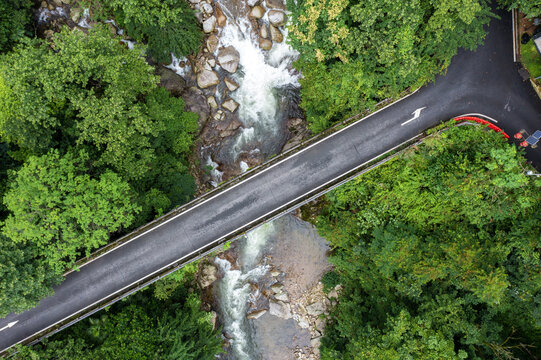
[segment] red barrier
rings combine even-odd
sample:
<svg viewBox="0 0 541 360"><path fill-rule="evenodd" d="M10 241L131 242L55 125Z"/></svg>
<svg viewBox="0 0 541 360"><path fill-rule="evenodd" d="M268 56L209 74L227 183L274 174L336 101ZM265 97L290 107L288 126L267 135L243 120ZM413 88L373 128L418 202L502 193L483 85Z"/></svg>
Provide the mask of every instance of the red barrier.
<svg viewBox="0 0 541 360"><path fill-rule="evenodd" d="M464 121L462 120L472 121L485 125L486 125L491 129L497 132L502 134L505 138L509 139L509 135L505 133L502 129L494 125L490 122L486 120L476 117L466 116L462 116L464 117L458 117L453 119L456 121Z"/></svg>

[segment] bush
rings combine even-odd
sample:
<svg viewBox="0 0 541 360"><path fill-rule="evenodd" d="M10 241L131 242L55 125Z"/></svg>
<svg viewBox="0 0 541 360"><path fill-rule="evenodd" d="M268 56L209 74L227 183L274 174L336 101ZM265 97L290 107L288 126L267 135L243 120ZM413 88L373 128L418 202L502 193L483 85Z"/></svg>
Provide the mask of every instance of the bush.
<svg viewBox="0 0 541 360"><path fill-rule="evenodd" d="M27 33L27 27L31 19L31 15L29 10L32 4L31 0L0 0L0 53L8 51Z"/></svg>

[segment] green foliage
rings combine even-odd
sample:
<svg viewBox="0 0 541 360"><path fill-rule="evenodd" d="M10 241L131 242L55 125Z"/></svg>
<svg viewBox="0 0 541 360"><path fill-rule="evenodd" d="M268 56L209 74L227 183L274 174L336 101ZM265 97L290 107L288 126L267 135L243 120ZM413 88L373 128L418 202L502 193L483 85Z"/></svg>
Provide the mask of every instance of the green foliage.
<svg viewBox="0 0 541 360"><path fill-rule="evenodd" d="M206 360L215 359L216 355L222 352L222 341L210 321L211 315L201 310L200 295L189 290L196 267L188 265L188 269L170 275L156 284L153 292L141 291L114 305L106 311L82 321L77 324L45 341L32 347L19 347L19 353L15 354L14 359L59 360L123 359L127 360L138 359ZM161 293L157 290L164 281L175 282L176 288L164 297L151 296Z"/></svg>
<svg viewBox="0 0 541 360"><path fill-rule="evenodd" d="M485 0L470 0L454 1L444 0L430 1L408 0L397 6L395 0L288 0L288 7L292 13L292 24L290 28L290 42L302 55L296 65L302 72L301 86L302 106L313 131L322 131L333 122L371 107L376 103L388 97L395 97L408 87L417 87L433 80L435 75L444 71L459 48L474 49L485 36L483 27L490 20L490 10Z"/></svg>
<svg viewBox="0 0 541 360"><path fill-rule="evenodd" d="M27 28L31 18L30 8L33 3L29 0L0 0L0 53L7 52L27 34Z"/></svg>
<svg viewBox="0 0 541 360"><path fill-rule="evenodd" d="M192 10L186 0L108 0L103 5L108 9L112 11L120 25L126 28L128 34L136 40L148 42L149 54L159 62L170 62L172 53L179 58L197 52L202 40L203 35Z"/></svg>
<svg viewBox="0 0 541 360"><path fill-rule="evenodd" d="M426 141L415 149L328 194L329 206L318 219L318 229L330 242L335 252L331 259L344 287L322 346L322 359L367 359L374 358L397 359L483 359L509 355L511 359L539 353L541 344L541 271L540 251L541 245L541 184L524 175L525 159L498 134L475 127L453 127Z"/></svg>
<svg viewBox="0 0 541 360"><path fill-rule="evenodd" d="M55 273L60 274L75 261L82 251L86 256L92 250L107 243L110 234L128 226L134 221L135 213L140 210L131 200L133 196L129 185L121 180L115 173L108 171L104 173L97 179L93 179L85 173L87 169L84 164L89 158L84 152L78 157L70 153L61 157L57 151L52 151L40 157L31 156L16 173L9 189L4 198L4 202L10 213L5 221L3 233L15 243L31 244L37 248L38 253Z"/></svg>
<svg viewBox="0 0 541 360"><path fill-rule="evenodd" d="M533 18L541 15L541 0L499 0L499 3L510 10L513 9L518 9L522 12L529 18Z"/></svg>
<svg viewBox="0 0 541 360"><path fill-rule="evenodd" d="M531 39L527 44L520 44L521 61L530 74L531 77L534 78L541 76L541 56L537 50L536 46Z"/></svg>
<svg viewBox="0 0 541 360"><path fill-rule="evenodd" d="M329 271L323 275L321 281L323 285L323 289L325 293L329 292L333 289L339 284L340 284L340 278L339 274L334 271Z"/></svg>

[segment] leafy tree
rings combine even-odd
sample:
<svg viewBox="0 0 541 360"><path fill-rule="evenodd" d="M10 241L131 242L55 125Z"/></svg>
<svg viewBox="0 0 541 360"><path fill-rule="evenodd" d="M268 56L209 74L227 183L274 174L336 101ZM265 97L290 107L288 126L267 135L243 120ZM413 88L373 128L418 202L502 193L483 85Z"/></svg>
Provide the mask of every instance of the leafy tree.
<svg viewBox="0 0 541 360"><path fill-rule="evenodd" d="M322 347L322 359L414 358L425 359L439 358L446 359L524 358L539 353L541 344L541 280L539 251L541 247L541 196L539 189L541 182L524 175L525 159L496 133L470 127L453 127L402 156L339 188L327 196L330 204L317 222L318 229L330 242L334 250L332 259L344 288L337 307L332 315Z"/></svg>
<svg viewBox="0 0 541 360"><path fill-rule="evenodd" d="M33 3L29 0L0 0L0 53L7 52L27 34L27 27L31 18L30 8Z"/></svg>
<svg viewBox="0 0 541 360"><path fill-rule="evenodd" d="M314 131L321 131L335 121L363 110L388 97L394 97L408 87L418 87L434 79L435 74L443 72L459 48L475 49L485 35L483 27L490 20L490 11L486 0L468 0L454 1L442 0L430 1L408 0L397 6L394 0L288 0L288 7L292 14L292 24L290 28L290 42L302 55L296 65L303 73L301 84L302 105Z"/></svg>
<svg viewBox="0 0 541 360"><path fill-rule="evenodd" d="M499 3L510 10L513 9L518 9L526 15L526 17L531 18L537 17L541 15L541 1L537 0L499 0Z"/></svg>
<svg viewBox="0 0 541 360"><path fill-rule="evenodd" d="M40 157L31 156L17 172L3 200L10 213L5 221L3 233L15 243L31 245L36 248L35 255L43 258L45 262L56 274L60 274L75 261L82 252L87 255L94 249L107 243L110 234L128 226L132 223L139 208L131 202L132 195L129 185L120 179L115 173L108 171L104 173L97 179L93 179L85 173L87 169L84 164L89 158L84 152L76 156L72 152L61 157L57 151L52 151Z"/></svg>
<svg viewBox="0 0 541 360"><path fill-rule="evenodd" d="M178 57L185 56L197 52L202 40L203 36L193 11L186 0L109 0L100 5L113 12L120 26L124 27L129 35L139 41L147 41L149 53L159 62L171 62L171 53ZM92 3L101 3L101 0L93 0Z"/></svg>

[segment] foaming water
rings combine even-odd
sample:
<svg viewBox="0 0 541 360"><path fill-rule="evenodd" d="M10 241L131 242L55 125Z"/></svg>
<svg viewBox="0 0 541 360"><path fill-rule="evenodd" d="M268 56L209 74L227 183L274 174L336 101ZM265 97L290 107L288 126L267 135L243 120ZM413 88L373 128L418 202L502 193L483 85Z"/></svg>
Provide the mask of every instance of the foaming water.
<svg viewBox="0 0 541 360"><path fill-rule="evenodd" d="M256 282L269 271L268 267L264 265L257 265L261 259L262 251L275 227L270 222L250 232L246 235L239 259L241 270L232 269L231 263L224 259L216 258L215 262L219 268L223 272L223 276L216 285L216 293L224 331L230 338L231 347L230 354L235 360L252 360L256 352L250 327L246 315L250 299L256 298L258 294L251 294L251 284Z"/></svg>
<svg viewBox="0 0 541 360"><path fill-rule="evenodd" d="M287 32L284 30L284 41L280 43L275 43L270 51L266 52L260 49L257 38L253 33L252 25L245 17L232 15L244 12L237 9L228 9L227 6L232 6L230 1L221 0L217 1L222 7L228 19L227 24L220 33L219 37L220 47L233 46L240 54L239 71L231 76L241 86L230 95L239 105L238 113L240 121L244 124L245 130L241 132L232 150L233 159L235 162L240 152L250 150L250 146L256 143L272 142L273 138L279 137L278 132L287 116L284 112L281 103L285 95L284 88L291 87L298 87L299 74L293 70L291 64L298 57L298 53L286 43ZM275 153L277 149L273 149L264 155Z"/></svg>

